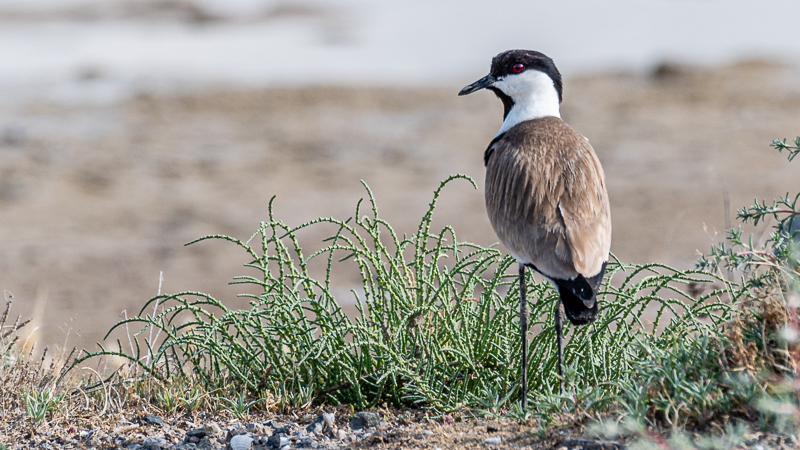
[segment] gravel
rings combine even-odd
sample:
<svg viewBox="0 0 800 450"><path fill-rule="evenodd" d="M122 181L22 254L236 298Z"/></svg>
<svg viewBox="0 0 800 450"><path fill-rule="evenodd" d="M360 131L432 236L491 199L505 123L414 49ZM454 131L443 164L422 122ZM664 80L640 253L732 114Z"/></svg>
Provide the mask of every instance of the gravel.
<svg viewBox="0 0 800 450"><path fill-rule="evenodd" d="M490 420L448 416L433 419L424 411L362 411L353 415L344 407L329 407L329 409L300 417L293 415L254 417L249 421L203 413L193 418L185 416L164 417L152 415L129 418L112 415L85 417L86 423L78 423L79 418L70 418L71 423L63 422L40 425L35 433L30 433L30 427L23 421L0 422L0 442L10 449L96 449L115 448L132 450L271 450L364 448L450 450L469 448L508 449L557 449L561 450L622 449L634 442L636 438L619 438L614 441L604 441L582 436L586 430L581 425L553 428L543 434L537 432L537 425L504 418ZM796 447L797 439L794 435L757 432L744 435L744 446L730 448L755 448L785 450ZM658 438L658 433L651 432L650 438ZM358 424L360 428L351 427L351 423ZM377 426L363 426L376 422Z"/></svg>

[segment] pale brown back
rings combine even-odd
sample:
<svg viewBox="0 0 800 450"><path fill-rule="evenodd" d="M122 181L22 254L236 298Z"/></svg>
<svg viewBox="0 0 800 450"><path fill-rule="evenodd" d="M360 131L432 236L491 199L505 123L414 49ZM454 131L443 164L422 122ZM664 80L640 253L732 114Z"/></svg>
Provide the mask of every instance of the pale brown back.
<svg viewBox="0 0 800 450"><path fill-rule="evenodd" d="M603 170L595 153L588 141L557 117L546 117L518 123L488 149L485 193L487 210L492 225L501 241L517 259L532 264L549 278L572 279L580 274L587 278L598 274L610 251L611 235L610 209Z"/></svg>

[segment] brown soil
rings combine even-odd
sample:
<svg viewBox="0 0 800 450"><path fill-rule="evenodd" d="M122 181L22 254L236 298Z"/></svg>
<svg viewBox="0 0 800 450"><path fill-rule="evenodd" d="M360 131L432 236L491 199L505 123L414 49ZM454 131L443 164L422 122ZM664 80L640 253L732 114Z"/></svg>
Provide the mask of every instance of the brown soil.
<svg viewBox="0 0 800 450"><path fill-rule="evenodd" d="M226 300L231 307L246 306L246 300L234 297L241 288L225 286L231 277L245 273L246 254L226 243L203 243L186 248L181 245L204 234L221 233L247 238L267 215L268 201L276 194L276 215L290 225L321 216L349 217L365 193L358 180L364 179L376 194L382 215L400 232L413 233L440 179L458 171L474 177L482 190L482 151L499 128L502 106L489 92L458 98L458 85L444 89L334 88L318 87L245 90L215 89L179 95L142 95L114 105L60 104L42 101L0 111L7 124L0 138L0 287L13 293L23 317L32 316L39 330L34 338L48 345L65 342L64 323L81 334L69 336L70 345L86 346L98 341L124 308L133 313L158 290L160 270L164 273L163 291L200 290ZM564 119L590 139L605 167L613 214L613 250L624 262L660 261L687 268L732 221L735 209L759 199L800 191L800 166L768 147L772 139L800 135L800 88L798 70L758 61L711 69L665 66L652 75L606 74L566 80ZM436 216L439 225L452 224L462 239L486 245L497 241L484 212L482 193L459 181L446 190ZM313 248L330 230L321 228L302 237ZM336 281L345 293L356 281L346 275Z"/></svg>

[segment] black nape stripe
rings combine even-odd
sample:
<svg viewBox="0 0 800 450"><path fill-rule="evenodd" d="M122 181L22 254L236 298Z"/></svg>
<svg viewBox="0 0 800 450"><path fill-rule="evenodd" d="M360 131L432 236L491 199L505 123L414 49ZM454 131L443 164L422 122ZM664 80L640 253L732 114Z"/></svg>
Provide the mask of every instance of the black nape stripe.
<svg viewBox="0 0 800 450"><path fill-rule="evenodd" d="M503 119L505 119L515 104L512 98L507 95L497 88L492 86L486 88L490 90L502 101L504 108L504 112Z"/></svg>

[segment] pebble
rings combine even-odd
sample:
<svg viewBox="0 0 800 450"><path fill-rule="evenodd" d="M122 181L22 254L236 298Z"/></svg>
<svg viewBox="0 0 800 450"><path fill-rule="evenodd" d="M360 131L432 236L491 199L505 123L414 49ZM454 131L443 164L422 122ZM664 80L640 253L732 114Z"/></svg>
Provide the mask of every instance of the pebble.
<svg viewBox="0 0 800 450"><path fill-rule="evenodd" d="M323 432L326 427L325 419L324 419L323 415L319 415L312 423L308 425L305 429L308 433L319 434Z"/></svg>
<svg viewBox="0 0 800 450"><path fill-rule="evenodd" d="M272 434L272 435L276 435L280 434L287 435L291 434L290 427L286 426L282 426L282 427L275 428Z"/></svg>
<svg viewBox="0 0 800 450"><path fill-rule="evenodd" d="M250 434L263 434L264 430L264 429L263 425L258 423L250 422L251 423L247 423L246 428Z"/></svg>
<svg viewBox="0 0 800 450"><path fill-rule="evenodd" d="M267 440L267 446L275 448L281 448L289 444L290 442L288 438L281 434L275 434Z"/></svg>
<svg viewBox="0 0 800 450"><path fill-rule="evenodd" d="M381 421L381 417L378 413L366 411L363 411L358 413L351 419L350 424L350 428L353 430L375 427L379 425Z"/></svg>
<svg viewBox="0 0 800 450"><path fill-rule="evenodd" d="M196 448L202 450L216 450L216 447L207 439L203 439L198 443Z"/></svg>
<svg viewBox="0 0 800 450"><path fill-rule="evenodd" d="M142 444L142 447L149 450L155 450L167 445L167 441L165 439L157 437L152 437L144 440Z"/></svg>
<svg viewBox="0 0 800 450"><path fill-rule="evenodd" d="M334 427L335 423L335 413L327 413L321 415L322 418L326 429L331 429Z"/></svg>
<svg viewBox="0 0 800 450"><path fill-rule="evenodd" d="M198 443L202 439L208 436L214 436L214 434L209 431L206 427L201 427L199 428L195 428L186 432L186 437L184 442L191 442Z"/></svg>
<svg viewBox="0 0 800 450"><path fill-rule="evenodd" d="M496 445L497 445L501 444L502 440L501 437L489 437L484 440L485 444Z"/></svg>
<svg viewBox="0 0 800 450"><path fill-rule="evenodd" d="M232 437L229 443L231 450L246 450L252 448L253 438L248 435L244 434L240 434Z"/></svg>
<svg viewBox="0 0 800 450"><path fill-rule="evenodd" d="M422 433L423 435L428 436L435 434L430 430L423 430Z"/></svg>
<svg viewBox="0 0 800 450"><path fill-rule="evenodd" d="M165 422L159 417L154 415L148 414L144 416L143 416L141 420L142 423L149 424L165 425Z"/></svg>
<svg viewBox="0 0 800 450"><path fill-rule="evenodd" d="M227 431L225 440L230 441L235 436L240 435L247 434L246 428L238 424L232 426L226 427Z"/></svg>

